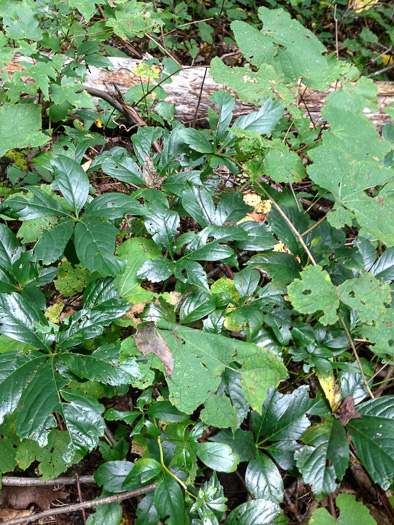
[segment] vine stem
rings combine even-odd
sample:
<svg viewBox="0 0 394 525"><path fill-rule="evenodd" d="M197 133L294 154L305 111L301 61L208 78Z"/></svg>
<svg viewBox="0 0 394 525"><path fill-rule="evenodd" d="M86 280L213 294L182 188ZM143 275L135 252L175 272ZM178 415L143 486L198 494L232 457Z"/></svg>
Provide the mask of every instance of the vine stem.
<svg viewBox="0 0 394 525"><path fill-rule="evenodd" d="M76 512L85 509L92 508L97 506L121 501L146 494L155 490L157 486L157 482L153 484L123 493L103 498L101 498L76 504L62 506L57 508L53 508L30 516L12 519L4 522L4 525L17 525L34 522L53 515Z"/></svg>
<svg viewBox="0 0 394 525"><path fill-rule="evenodd" d="M257 184L263 192L269 199L284 219L296 236L300 242L307 254L313 266L318 266L312 255L310 251L306 245L301 235L290 220L279 206L267 191L261 184L257 182ZM364 383L369 394L372 399L375 399L364 373L361 362L359 357L351 335L342 316L338 310L337 314L340 321L344 329L347 336L354 355L361 373Z"/></svg>
<svg viewBox="0 0 394 525"><path fill-rule="evenodd" d="M318 266L312 255L301 235L290 220L268 192L261 184L257 182L257 184L259 187L275 207L289 226L294 233L306 252L311 262L314 266Z"/></svg>

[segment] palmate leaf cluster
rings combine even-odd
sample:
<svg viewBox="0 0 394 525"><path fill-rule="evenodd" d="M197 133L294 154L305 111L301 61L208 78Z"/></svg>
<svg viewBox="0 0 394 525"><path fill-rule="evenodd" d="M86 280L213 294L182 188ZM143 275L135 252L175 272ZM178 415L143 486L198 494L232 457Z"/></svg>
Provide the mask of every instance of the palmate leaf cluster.
<svg viewBox="0 0 394 525"><path fill-rule="evenodd" d="M24 185L13 184L0 206L0 365L0 471L4 473L39 462L39 474L47 479L56 477L96 448L103 458L94 478L107 496L158 482L156 489L138 501L136 525L220 523L228 505L217 472L233 473L243 463L247 490L254 498L229 511L225 524L288 523L280 507L284 497L283 471L302 476L319 498L336 491L348 468L350 438L360 462L374 482L387 491L393 478L393 395L369 399L365 380L373 391L376 367L394 357L391 285L394 274L394 245L392 223L393 149L391 124L383 129L383 141L362 110L376 105L376 87L351 66L328 55L318 39L282 9L259 8L259 28L238 19L232 25L235 39L248 64L230 69L216 57L210 72L219 83L228 85L240 99L257 105L255 110L234 120L235 97L223 89L212 95L207 129L192 129L174 121L171 108L155 106L157 126L140 127L132 136L133 154L120 146L104 151L87 167L80 164L88 147L106 142L88 127L98 116L90 95L79 91L88 65L108 65L94 34L101 26L91 25L89 40L75 38L71 62L39 53L37 42L58 52L62 41L50 29L50 21L34 3L24 0L17 15L7 0L0 0L5 32L1 61L10 58L12 39L20 42L24 53L37 59L34 67L26 66L35 83L26 87L18 74L6 81L0 117L1 155L12 147L38 147L51 140L41 129L41 107L33 100L19 104L21 92L33 95L40 89L52 121L63 122L70 111L80 110L81 128L65 127L64 137L35 158L35 170ZM104 27L129 38L159 29L166 19L149 4L134 2L99 2L108 17ZM328 96L322 115L328 125L316 128L296 105L299 76L306 86L323 90L336 80L342 85ZM222 186L216 168L224 165L233 177L246 176L250 193L275 200L264 222L252 220L257 212L240 193ZM310 199L323 198L331 204L326 221L318 221L298 207L287 184L308 178L314 183ZM123 513L118 503L100 507L87 523L119 524ZM125 193L110 192L97 195L91 183L102 174L124 184ZM90 1L71 0L58 9L72 8L87 20L97 11ZM366 509L344 496L338 499L341 524L353 510L361 515ZM314 391L288 380L296 365L300 377L314 374ZM351 338L366 341L360 369L349 349ZM118 410L114 401L129 392L130 385L137 394L129 411ZM115 445L104 440L106 424L115 429ZM353 401L356 405L344 419L340 410ZM312 519L330 523L330 517L319 511ZM154 141L161 141L162 153L151 153ZM231 269L227 277L217 277L217 268ZM111 126L106 106L100 116ZM279 193L268 182L282 185ZM352 243L347 242L346 231L352 232ZM11 121L11 135L3 122ZM307 163L298 152L307 152Z"/></svg>

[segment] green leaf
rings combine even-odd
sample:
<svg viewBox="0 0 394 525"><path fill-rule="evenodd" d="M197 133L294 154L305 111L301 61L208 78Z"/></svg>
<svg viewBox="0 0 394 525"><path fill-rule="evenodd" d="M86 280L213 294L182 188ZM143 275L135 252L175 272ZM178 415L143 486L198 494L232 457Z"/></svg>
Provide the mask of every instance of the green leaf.
<svg viewBox="0 0 394 525"><path fill-rule="evenodd" d="M371 267L366 269L371 273L374 274L376 278L386 283L389 283L394 280L394 248L387 248L375 263Z"/></svg>
<svg viewBox="0 0 394 525"><path fill-rule="evenodd" d="M306 446L296 451L295 456L297 466L301 472L305 481L312 486L313 490L318 497L329 494L335 490L345 474L349 461L349 447L344 427L336 418L330 417L323 422L308 429L302 436L302 441ZM326 467L328 459L331 465Z"/></svg>
<svg viewBox="0 0 394 525"><path fill-rule="evenodd" d="M129 154L124 154L118 159L116 159L111 157L105 158L102 164L102 169L104 173L120 181L138 186L144 184L144 179L139 167Z"/></svg>
<svg viewBox="0 0 394 525"><path fill-rule="evenodd" d="M229 93L225 91L219 90L214 93L210 99L213 103L219 105L219 122L218 120L216 135L219 142L227 132L227 129L231 122L235 105L235 100L233 96ZM208 28L212 29L209 25Z"/></svg>
<svg viewBox="0 0 394 525"><path fill-rule="evenodd" d="M255 498L259 498L279 504L283 501L283 494L284 488L282 478L280 472L273 462L267 455L257 452L257 457L249 462L245 476L245 482L249 491Z"/></svg>
<svg viewBox="0 0 394 525"><path fill-rule="evenodd" d="M141 459L136 462L135 465L124 481L123 485L126 486L133 482L138 482L142 484L147 482L151 480L157 476L162 472L162 467L159 462L152 458L147 458L145 459Z"/></svg>
<svg viewBox="0 0 394 525"><path fill-rule="evenodd" d="M284 104L278 100L269 98L270 99L265 100L262 106L258 112L254 112L238 117L234 123L234 127L244 130L256 131L261 135L271 132L275 127L283 113L284 108Z"/></svg>
<svg viewBox="0 0 394 525"><path fill-rule="evenodd" d="M390 286L387 284L381 284L372 274L366 274L356 279L351 279L340 285L338 289L340 301L347 305L354 310L357 310L359 318L365 323L371 324L374 321L380 321L386 310L385 303L390 305L391 301Z"/></svg>
<svg viewBox="0 0 394 525"><path fill-rule="evenodd" d="M83 265L92 272L97 271L102 274L114 276L122 271L124 266L119 260L114 257L115 243L118 232L117 228L108 222L103 222L98 218L84 218L75 225L75 247L78 257Z"/></svg>
<svg viewBox="0 0 394 525"><path fill-rule="evenodd" d="M185 525L186 523L184 515L184 500L181 488L179 484L173 477L166 473L165 473L162 480L159 481L154 493L154 505L158 513L160 518L164 519L169 516L172 525Z"/></svg>
<svg viewBox="0 0 394 525"><path fill-rule="evenodd" d="M4 213L9 216L16 219L21 218L25 220L47 217L52 217L68 215L68 211L63 207L61 203L51 195L49 195L37 187L29 187L29 192L33 194L33 197L29 198L19 195L9 198L0 205L0 213Z"/></svg>
<svg viewBox="0 0 394 525"><path fill-rule="evenodd" d="M34 252L38 261L42 260L43 264L47 265L52 263L63 256L64 251L74 231L74 221L70 220L66 220L55 225L51 229L46 231L35 246Z"/></svg>
<svg viewBox="0 0 394 525"><path fill-rule="evenodd" d="M36 367L44 358L42 355L30 354L27 355L20 351L16 350L0 354L0 371L1 375L0 390L0 425L3 421L5 415L13 413L17 406L22 395L23 390Z"/></svg>
<svg viewBox="0 0 394 525"><path fill-rule="evenodd" d="M70 464L64 461L62 457L67 448L70 441L67 431L61 431L53 429L48 436L48 444L44 447L40 447L37 442L29 440L25 440L20 443L16 455L16 459L20 468L25 469L29 467L33 461L39 461L39 475L45 480L54 479L67 470Z"/></svg>
<svg viewBox="0 0 394 525"><path fill-rule="evenodd" d="M132 384L135 379L140 379L141 375L138 364L133 357L119 363L118 359L120 346L116 345L105 345L96 350L90 355L81 355L73 353L63 355L62 360L78 377L91 380L98 380L103 384L107 384L117 386L124 384Z"/></svg>
<svg viewBox="0 0 394 525"><path fill-rule="evenodd" d="M174 263L163 257L159 257L154 260L149 260L144 262L137 272L137 277L141 279L146 279L154 283L164 281L168 279L173 273L174 267Z"/></svg>
<svg viewBox="0 0 394 525"><path fill-rule="evenodd" d="M177 129L177 133L185 143L189 145L191 149L201 153L214 153L214 147L212 143L206 138L207 132L203 130L198 130L191 128L183 128L181 129Z"/></svg>
<svg viewBox="0 0 394 525"><path fill-rule="evenodd" d="M215 223L215 218L216 214L215 209L211 195L207 189L203 187L194 185L190 183L187 183L186 188L183 193L182 198L182 204L184 208L198 223L201 227L205 228L205 227Z"/></svg>
<svg viewBox="0 0 394 525"><path fill-rule="evenodd" d="M374 399L357 406L357 409L363 418L359 419L352 419L347 426L358 455L363 465L374 482L377 483L385 490L389 487L394 475L394 446L392 437L394 429L394 396L385 396L383 397Z"/></svg>
<svg viewBox="0 0 394 525"><path fill-rule="evenodd" d="M48 443L48 435L51 429L57 425L57 424L52 412L59 409L59 396L58 387L56 383L53 369L49 361L48 363L42 363L36 368L32 378L25 388L20 400L21 408L16 417L16 433L21 439L28 438L34 440L42 447Z"/></svg>
<svg viewBox="0 0 394 525"><path fill-rule="evenodd" d="M331 324L335 324L337 320L337 310L339 306L338 294L336 288L332 283L329 274L319 266L309 266L302 271L301 275L301 279L296 279L288 288L289 297L291 302L295 309L302 313L313 314L318 311L323 311L324 315L318 320L324 325Z"/></svg>
<svg viewBox="0 0 394 525"><path fill-rule="evenodd" d="M260 280L260 276L259 272L248 267L237 273L234 277L234 284L241 297L245 297L249 298L253 294L257 287Z"/></svg>
<svg viewBox="0 0 394 525"><path fill-rule="evenodd" d="M10 39L19 40L27 39L28 40L38 41L42 39L43 35L42 31L39 28L39 21L37 17L37 12L24 2L19 4L17 8L12 9L11 13L8 12L4 17L3 21L7 35Z"/></svg>
<svg viewBox="0 0 394 525"><path fill-rule="evenodd" d="M84 16L86 24L96 11L96 4L101 4L99 5L105 4L105 0L99 0L93 4L88 0L69 0L69 5L74 8L78 9L80 13Z"/></svg>
<svg viewBox="0 0 394 525"><path fill-rule="evenodd" d="M237 412L235 406L232 406L230 399L228 397L212 396L207 400L203 409L200 414L201 421L207 424L220 428L237 427Z"/></svg>
<svg viewBox="0 0 394 525"><path fill-rule="evenodd" d="M120 261L126 261L124 269L116 277L114 283L119 296L129 301L134 304L145 302L151 300L154 294L144 289L139 284L143 281L137 278L137 272L142 265L146 261L155 259L161 255L160 249L152 240L141 237L134 237L127 240L117 248L116 253Z"/></svg>
<svg viewBox="0 0 394 525"><path fill-rule="evenodd" d="M296 152L289 150L287 145L281 142L269 149L269 150L264 159L263 164L264 173L274 181L277 182L282 182L293 183L301 180L306 176L305 169L299 157Z"/></svg>
<svg viewBox="0 0 394 525"><path fill-rule="evenodd" d="M168 401L162 400L164 401L157 401L148 408L147 413L152 416L163 421L171 423L179 423L188 419L187 415L181 412Z"/></svg>
<svg viewBox="0 0 394 525"><path fill-rule="evenodd" d="M129 195L126 195L122 193L108 193L95 197L85 209L84 217L104 217L108 219L113 219L120 218L126 215L144 215L147 213L145 207L143 206Z"/></svg>
<svg viewBox="0 0 394 525"><path fill-rule="evenodd" d="M206 273L203 268L200 264L194 261L181 260L176 263L174 273L175 277L181 281L204 289L208 291L209 287Z"/></svg>
<svg viewBox="0 0 394 525"><path fill-rule="evenodd" d="M118 525L121 523L123 512L121 505L117 502L112 503L95 507L95 513L89 516L86 522L87 525Z"/></svg>
<svg viewBox="0 0 394 525"><path fill-rule="evenodd" d="M388 308L377 322L371 324L371 326L363 325L360 328L360 335L364 338L369 339L374 345L369 348L377 355L384 356L394 356L394 308Z"/></svg>
<svg viewBox="0 0 394 525"><path fill-rule="evenodd" d="M233 243L238 249L258 252L272 249L277 243L277 241L267 225L262 223L257 223L253 221L246 221L237 226L243 229L248 235L247 240L237 240Z"/></svg>
<svg viewBox="0 0 394 525"><path fill-rule="evenodd" d="M271 386L275 386L287 373L285 368L279 360L268 350L249 343L192 329L184 326L170 325L160 321L159 326L171 326L169 330L158 330L174 358L174 368L172 374L167 380L170 391L170 401L183 412L190 414L216 392L221 380L221 375L231 362L235 360L241 364L241 369L234 368L241 374L243 391L250 404L260 410L267 390Z"/></svg>
<svg viewBox="0 0 394 525"><path fill-rule="evenodd" d="M268 501L259 498L242 504L237 507L230 513L225 522L225 525L266 525L271 524L273 519L280 513L280 506L270 501Z"/></svg>
<svg viewBox="0 0 394 525"><path fill-rule="evenodd" d="M276 252L272 251L254 256L253 255L248 264L260 268L267 273L270 278L272 278L275 283L287 285L291 283L300 276L301 266L295 257L284 252Z"/></svg>
<svg viewBox="0 0 394 525"><path fill-rule="evenodd" d="M47 321L42 312L26 301L17 293L6 295L0 293L0 315L1 333L11 338L25 343L37 348L46 350L50 352L49 346L45 338L44 331L44 327L47 327Z"/></svg>
<svg viewBox="0 0 394 525"><path fill-rule="evenodd" d="M75 453L81 453L83 456L97 446L100 438L104 435L105 428L105 424L101 415L105 408L95 400L89 397L85 394L74 391L62 391L62 396L68 403L63 405L63 417L69 433L71 441L67 450L63 457L65 461L69 461Z"/></svg>
<svg viewBox="0 0 394 525"><path fill-rule="evenodd" d="M204 317L216 309L216 301L213 295L205 290L199 289L194 291L189 295L186 298L182 304L180 311L180 322L184 324L191 323Z"/></svg>
<svg viewBox="0 0 394 525"><path fill-rule="evenodd" d="M8 228L4 224L0 224L0 267L8 271L12 272L12 257L14 253L19 246L19 243L14 233Z"/></svg>
<svg viewBox="0 0 394 525"><path fill-rule="evenodd" d="M175 236L179 233L178 229L180 225L180 219L178 213L172 210L165 208L160 208L158 209L154 209L153 213L145 217L145 226L149 233L151 233L153 241L161 248L165 247L172 258L174 253L174 249L173 245Z"/></svg>
<svg viewBox="0 0 394 525"><path fill-rule="evenodd" d="M227 429L221 431L213 436L210 437L210 441L216 442L229 445L234 454L238 456L240 462L251 461L256 455L256 446L254 437L251 432L238 429L234 432L234 429Z"/></svg>
<svg viewBox="0 0 394 525"><path fill-rule="evenodd" d="M138 505L136 512L137 518L134 525L157 525L160 519L156 509L153 502L155 493L151 492L142 499Z"/></svg>
<svg viewBox="0 0 394 525"><path fill-rule="evenodd" d="M134 463L127 461L108 461L97 468L94 475L95 480L98 485L103 487L107 492L117 493L124 492L123 485L126 478L134 467Z"/></svg>
<svg viewBox="0 0 394 525"><path fill-rule="evenodd" d="M368 509L361 503L356 501L355 496L348 494L339 494L336 499L336 505L340 511L340 515L337 519L330 515L325 508L316 509L313 513L309 522L312 525L358 525L362 523L364 525L376 525L376 521L372 517Z"/></svg>
<svg viewBox="0 0 394 525"><path fill-rule="evenodd" d="M70 205L77 216L84 205L89 194L89 180L85 172L79 163L69 157L62 155L58 155L51 161L51 165L54 170L56 186L62 193Z"/></svg>
<svg viewBox="0 0 394 525"><path fill-rule="evenodd" d="M201 443L195 443L192 445L193 449L200 460L207 466L218 472L234 472L237 468L239 461L239 457L231 451L230 446L221 443L207 442L203 442Z"/></svg>

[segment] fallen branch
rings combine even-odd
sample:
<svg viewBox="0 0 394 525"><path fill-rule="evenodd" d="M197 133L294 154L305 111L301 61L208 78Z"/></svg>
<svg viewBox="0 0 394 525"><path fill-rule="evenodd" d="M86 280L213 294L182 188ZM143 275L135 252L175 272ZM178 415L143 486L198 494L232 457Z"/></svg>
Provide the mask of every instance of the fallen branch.
<svg viewBox="0 0 394 525"><path fill-rule="evenodd" d="M185 67L179 74L172 77L172 83L164 86L168 94L166 101L175 104L175 119L188 123L192 123L198 106L197 121L204 121L209 107L214 105L208 100L216 90L223 89L223 85L217 84L207 71L207 67ZM116 94L114 83L123 95L128 89L141 83L141 77L132 69L139 65L141 61L129 58L108 57L114 66L109 70L89 66L84 85L89 91L96 90L106 93L112 97ZM384 113L385 108L394 102L394 82L376 82L378 90L378 112L364 112L380 131L386 122L391 122L390 116ZM307 88L303 90L300 99L300 109L307 110L308 115L316 125L322 122L320 112L325 103L326 97L333 88L327 91L318 91ZM16 70L23 70L23 62L32 62L32 58L21 57L6 64L4 68L11 77ZM255 108L251 105L237 99L234 113L235 117L249 113ZM204 89L199 95L205 74ZM0 80L0 86L5 82Z"/></svg>
<svg viewBox="0 0 394 525"><path fill-rule="evenodd" d="M61 477L53 479L47 480L42 480L38 478L19 477L5 476L1 478L1 484L4 486L44 486L67 485L72 485L77 483L76 477ZM86 476L79 476L79 482L83 484L95 484L94 475L88 475Z"/></svg>
<svg viewBox="0 0 394 525"><path fill-rule="evenodd" d="M144 487L112 496L97 499L76 504L67 505L60 507L51 509L25 517L12 519L4 522L4 525L19 525L23 523L29 523L40 520L47 517L60 514L76 512L81 510L95 507L95 506L118 502L131 498L146 494L155 490L157 483L155 483Z"/></svg>

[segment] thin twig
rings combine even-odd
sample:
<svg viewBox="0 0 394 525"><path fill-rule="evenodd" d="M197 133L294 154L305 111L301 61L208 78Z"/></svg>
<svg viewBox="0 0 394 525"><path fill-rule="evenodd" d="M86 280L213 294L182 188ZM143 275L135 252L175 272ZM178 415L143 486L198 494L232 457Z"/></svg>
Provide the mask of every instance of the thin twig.
<svg viewBox="0 0 394 525"><path fill-rule="evenodd" d="M362 365L355 346L350 333L342 316L340 312L338 312L338 316L345 331L347 336L354 355L358 364L364 383L369 394L372 399L374 399L374 396L370 388L362 367Z"/></svg>
<svg viewBox="0 0 394 525"><path fill-rule="evenodd" d="M317 264L312 255L309 249L303 239L301 234L298 231L293 224L280 207L268 192L261 184L257 182L257 184L264 193L272 203L292 230L303 247L307 254L312 264L316 266Z"/></svg>
<svg viewBox="0 0 394 525"><path fill-rule="evenodd" d="M311 232L314 228L321 224L327 217L327 215L324 216L312 226L300 235L302 236L302 237L306 235Z"/></svg>
<svg viewBox="0 0 394 525"><path fill-rule="evenodd" d="M294 199L297 207L298 211L301 212L300 206L298 200L294 191L294 189L292 183L289 183L290 188Z"/></svg>
<svg viewBox="0 0 394 525"><path fill-rule="evenodd" d="M205 69L203 78L199 94L199 96L195 113L193 121L192 127L195 127L198 113L199 108L201 100L203 89L207 73L207 69Z"/></svg>
<svg viewBox="0 0 394 525"><path fill-rule="evenodd" d="M5 486L17 486L21 487L26 486L39 486L72 485L76 484L76 477L61 477L53 479L47 480L42 480L38 478L18 477L7 476L3 476L1 480L1 484ZM93 475L87 475L85 476L79 476L79 482L82 484L94 484L96 483Z"/></svg>
<svg viewBox="0 0 394 525"><path fill-rule="evenodd" d="M166 33L164 33L164 36L167 36L181 28L192 25L197 24L202 22L206 22L214 19L215 18L212 17L208 18L200 20L187 23L183 24L180 25L170 31Z"/></svg>
<svg viewBox="0 0 394 525"><path fill-rule="evenodd" d="M155 490L158 483L154 483L145 487L141 487L141 488L115 495L103 498L101 498L76 504L67 505L60 507L47 510L30 516L13 519L4 522L4 525L19 525L23 523L29 523L40 520L46 517L60 514L76 512L84 509L115 502L119 502L128 499L146 494Z"/></svg>
<svg viewBox="0 0 394 525"><path fill-rule="evenodd" d="M338 61L339 59L339 48L338 29L338 22L336 10L337 10L337 5L335 5L334 8L334 13L335 31L335 35L336 53L336 57Z"/></svg>
<svg viewBox="0 0 394 525"><path fill-rule="evenodd" d="M76 485L78 497L80 503L83 503L83 499L82 494L79 477L78 471L78 467L74 464L73 466L75 475ZM81 509L81 513L83 522L84 525L86 525L86 516L85 509Z"/></svg>
<svg viewBox="0 0 394 525"><path fill-rule="evenodd" d="M167 49L154 39L150 34L146 33L146 37L153 42L168 56L173 60L174 60L179 67L182 68L182 66L178 61Z"/></svg>
<svg viewBox="0 0 394 525"><path fill-rule="evenodd" d="M391 65L386 67L376 72L370 74L365 78L372 78L384 73L385 73L393 69L394 69L394 64Z"/></svg>

